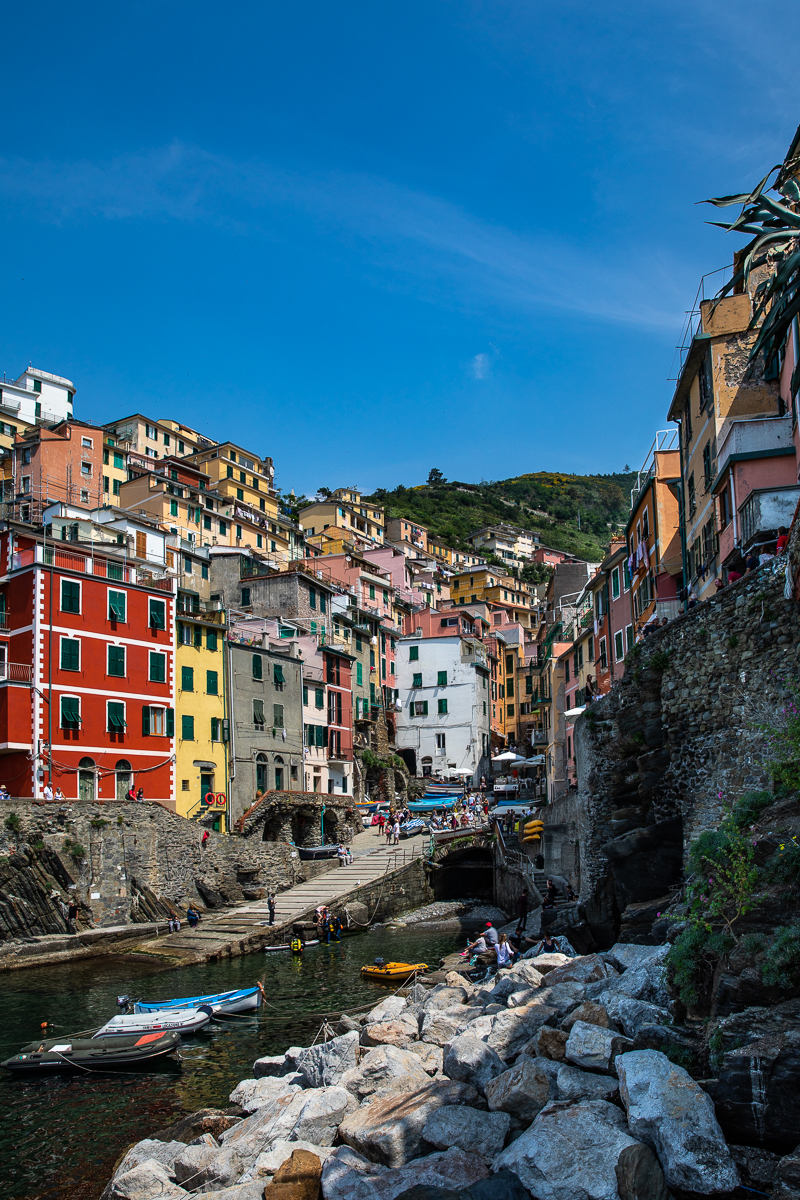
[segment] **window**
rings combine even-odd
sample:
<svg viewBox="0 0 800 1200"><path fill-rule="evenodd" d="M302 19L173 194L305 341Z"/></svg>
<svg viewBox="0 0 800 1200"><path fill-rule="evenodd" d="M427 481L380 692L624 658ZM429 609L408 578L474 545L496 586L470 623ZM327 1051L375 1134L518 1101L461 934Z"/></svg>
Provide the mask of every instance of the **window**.
<svg viewBox="0 0 800 1200"><path fill-rule="evenodd" d="M104 475L103 478L103 490L106 494L109 490L110 482L109 477Z"/></svg>
<svg viewBox="0 0 800 1200"><path fill-rule="evenodd" d="M623 590L629 592L631 584L630 569L626 559L623 563Z"/></svg>
<svg viewBox="0 0 800 1200"><path fill-rule="evenodd" d="M108 619L113 621L126 622L126 593L112 590L108 591Z"/></svg>
<svg viewBox="0 0 800 1200"><path fill-rule="evenodd" d="M326 613L327 598L324 593L320 592L319 598L320 606L320 613ZM274 542L273 544L273 550L274 548Z"/></svg>
<svg viewBox="0 0 800 1200"><path fill-rule="evenodd" d="M226 478L233 478L234 474L233 468L229 465L226 465Z"/></svg>
<svg viewBox="0 0 800 1200"><path fill-rule="evenodd" d="M92 477L92 464L83 460L81 463L81 474L85 477Z"/></svg>
<svg viewBox="0 0 800 1200"><path fill-rule="evenodd" d="M567 658L564 663L565 669L565 682L569 682L570 678L570 665L569 658Z"/></svg>
<svg viewBox="0 0 800 1200"><path fill-rule="evenodd" d="M620 595L620 580L619 567L613 569L611 576L611 583L612 599L618 599Z"/></svg>
<svg viewBox="0 0 800 1200"><path fill-rule="evenodd" d="M181 720L181 736L184 741L194 741L194 716L186 715L182 715Z"/></svg>
<svg viewBox="0 0 800 1200"><path fill-rule="evenodd" d="M607 651L607 642L606 638L601 638L599 642L600 666L602 670L608 670Z"/></svg>
<svg viewBox="0 0 800 1200"><path fill-rule="evenodd" d="M263 540L262 535L257 533L256 536L256 540L257 548L263 548Z"/></svg>
<svg viewBox="0 0 800 1200"><path fill-rule="evenodd" d="M218 672L210 670L206 672L207 680L206 692L210 695L218 695Z"/></svg>
<svg viewBox="0 0 800 1200"><path fill-rule="evenodd" d="M359 660L356 664L356 682L358 686L363 686L363 669L362 664Z"/></svg>
<svg viewBox="0 0 800 1200"><path fill-rule="evenodd" d="M684 446L688 451L692 438L691 407L691 400L688 398L684 410L683 418Z"/></svg>
<svg viewBox="0 0 800 1200"><path fill-rule="evenodd" d="M428 716L428 701L417 701L412 703L411 708L412 716Z"/></svg>
<svg viewBox="0 0 800 1200"><path fill-rule="evenodd" d="M284 706L281 704L273 704L273 725L276 729L284 727Z"/></svg>
<svg viewBox="0 0 800 1200"><path fill-rule="evenodd" d="M320 709L324 708L324 688L315 688L315 708Z"/></svg>
<svg viewBox="0 0 800 1200"><path fill-rule="evenodd" d="M711 442L710 440L706 442L703 450L704 483L707 491L712 483L712 465Z"/></svg>
<svg viewBox="0 0 800 1200"><path fill-rule="evenodd" d="M629 650L633 647L634 643L633 626L629 624L626 628L626 649Z"/></svg>
<svg viewBox="0 0 800 1200"><path fill-rule="evenodd" d="M181 690L190 692L194 692L194 670L192 667L182 666L181 671Z"/></svg>
<svg viewBox="0 0 800 1200"><path fill-rule="evenodd" d="M710 356L708 352L706 352L701 363L698 373L699 395L700 408L701 412L711 405L713 398L713 386Z"/></svg>
<svg viewBox="0 0 800 1200"><path fill-rule="evenodd" d="M448 711L448 704L446 698L442 698L437 701L438 711L438 715L446 715Z"/></svg>
<svg viewBox="0 0 800 1200"><path fill-rule="evenodd" d="M310 586L309 591L309 605L312 610L316 610L317 606L317 597L316 588Z"/></svg>
<svg viewBox="0 0 800 1200"><path fill-rule="evenodd" d="M206 636L206 646L209 651L216 652L218 647L218 636L215 630L208 629Z"/></svg>
<svg viewBox="0 0 800 1200"><path fill-rule="evenodd" d="M259 655L252 655L252 678L255 680L263 680L263 658Z"/></svg>
<svg viewBox="0 0 800 1200"><path fill-rule="evenodd" d="M213 716L210 721L210 739L212 742L216 742L220 741L220 719Z"/></svg>
<svg viewBox="0 0 800 1200"><path fill-rule="evenodd" d="M624 653L623 634L621 630L616 632L614 636L615 656L615 661L620 662L624 657Z"/></svg>
<svg viewBox="0 0 800 1200"><path fill-rule="evenodd" d="M273 679L276 690L282 690L285 682L282 664L274 664L273 671Z"/></svg>
<svg viewBox="0 0 800 1200"><path fill-rule="evenodd" d="M107 648L107 674L110 676L125 677L125 647L110 645Z"/></svg>
<svg viewBox="0 0 800 1200"><path fill-rule="evenodd" d="M243 489L237 487L236 491L237 499L243 502L244 496Z"/></svg>
<svg viewBox="0 0 800 1200"><path fill-rule="evenodd" d="M510 697L514 697L514 681L513 677L506 678L505 691L506 696Z"/></svg>
<svg viewBox="0 0 800 1200"><path fill-rule="evenodd" d="M251 589L248 587L241 587L241 603L243 607L247 607L251 606Z"/></svg>
<svg viewBox="0 0 800 1200"><path fill-rule="evenodd" d="M166 629L166 624L165 618L166 612L166 606L164 601L153 599L149 599L149 627L157 629Z"/></svg>
<svg viewBox="0 0 800 1200"><path fill-rule="evenodd" d="M418 661L419 657L419 646L411 646L409 649L409 661Z"/></svg>
<svg viewBox="0 0 800 1200"><path fill-rule="evenodd" d="M696 503L695 488L694 473L692 472L689 476L687 482L688 503L689 513L692 516L696 510Z"/></svg>
<svg viewBox="0 0 800 1200"><path fill-rule="evenodd" d="M164 432L163 437L163 445L169 447L170 445L170 435Z"/></svg>
<svg viewBox="0 0 800 1200"><path fill-rule="evenodd" d="M120 496L120 481L115 479L112 483L112 494L116 496Z"/></svg>
<svg viewBox="0 0 800 1200"><path fill-rule="evenodd" d="M149 681L166 683L166 655L162 653L150 651L149 656Z"/></svg>
<svg viewBox="0 0 800 1200"><path fill-rule="evenodd" d="M515 707L513 704L509 704L506 709L507 717L514 717L515 713Z"/></svg>
<svg viewBox="0 0 800 1200"><path fill-rule="evenodd" d="M236 528L236 536L237 540L242 540L243 534L241 525L237 523Z"/></svg>
<svg viewBox="0 0 800 1200"><path fill-rule="evenodd" d="M414 673L412 681L412 688L422 688L422 673Z"/></svg>
<svg viewBox="0 0 800 1200"><path fill-rule="evenodd" d="M60 701L60 711L61 717L60 724L62 729L79 729L81 721L80 710L80 699L77 697L63 696L62 694Z"/></svg>
<svg viewBox="0 0 800 1200"><path fill-rule="evenodd" d="M439 671L437 675L437 686L447 686L447 670L443 671Z"/></svg>
<svg viewBox="0 0 800 1200"><path fill-rule="evenodd" d="M107 728L109 732L123 733L126 727L125 714L125 704L120 702L107 701Z"/></svg>
<svg viewBox="0 0 800 1200"><path fill-rule="evenodd" d="M246 483L246 474L244 471L240 471L239 474L240 482L245 483Z"/></svg>
<svg viewBox="0 0 800 1200"><path fill-rule="evenodd" d="M369 599L376 599L376 590L374 585L369 585Z"/></svg>
<svg viewBox="0 0 800 1200"><path fill-rule="evenodd" d="M436 733L436 748L439 750L446 750L446 733Z"/></svg>
<svg viewBox="0 0 800 1200"><path fill-rule="evenodd" d="M80 613L80 583L62 578L61 583L61 612Z"/></svg>
<svg viewBox="0 0 800 1200"><path fill-rule="evenodd" d="M203 520L203 526L206 531L211 531L212 525L211 517L207 515L204 515Z"/></svg>
<svg viewBox="0 0 800 1200"><path fill-rule="evenodd" d="M256 728L262 730L265 726L264 703L263 699L258 698L254 698L252 702L253 708L253 723Z"/></svg>
<svg viewBox="0 0 800 1200"><path fill-rule="evenodd" d="M219 533L224 536L227 534L227 526L225 521L220 520L218 523Z"/></svg>
<svg viewBox="0 0 800 1200"><path fill-rule="evenodd" d="M80 670L80 640L76 638L61 637L60 644L60 666L62 670L69 670L76 671Z"/></svg>

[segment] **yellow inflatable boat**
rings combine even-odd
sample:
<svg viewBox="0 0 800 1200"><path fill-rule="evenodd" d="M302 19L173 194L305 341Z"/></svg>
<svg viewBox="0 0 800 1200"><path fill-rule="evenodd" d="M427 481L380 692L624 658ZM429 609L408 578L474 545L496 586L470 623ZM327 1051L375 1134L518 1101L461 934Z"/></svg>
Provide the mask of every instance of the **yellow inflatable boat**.
<svg viewBox="0 0 800 1200"><path fill-rule="evenodd" d="M373 965L366 965L361 968L361 975L378 982L399 983L417 973L427 972L428 966L424 963L414 963L416 964L386 962L382 959L375 959Z"/></svg>

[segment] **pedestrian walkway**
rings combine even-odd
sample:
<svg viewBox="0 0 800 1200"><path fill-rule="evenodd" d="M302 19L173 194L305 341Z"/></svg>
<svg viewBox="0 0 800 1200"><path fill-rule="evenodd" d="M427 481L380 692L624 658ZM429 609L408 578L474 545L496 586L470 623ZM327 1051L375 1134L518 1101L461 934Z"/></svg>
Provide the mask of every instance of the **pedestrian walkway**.
<svg viewBox="0 0 800 1200"><path fill-rule="evenodd" d="M331 870L276 894L275 932L284 925L288 942L292 923L320 904L331 905L339 898L422 856L428 850L429 835L418 835L403 841L399 846L387 846L373 834L364 834L353 840L353 863L341 867L334 859ZM151 956L187 963L245 952L244 944L251 939L258 943L269 924L267 897L219 912L204 915L198 927L193 930L186 925L177 933L141 944L139 950Z"/></svg>

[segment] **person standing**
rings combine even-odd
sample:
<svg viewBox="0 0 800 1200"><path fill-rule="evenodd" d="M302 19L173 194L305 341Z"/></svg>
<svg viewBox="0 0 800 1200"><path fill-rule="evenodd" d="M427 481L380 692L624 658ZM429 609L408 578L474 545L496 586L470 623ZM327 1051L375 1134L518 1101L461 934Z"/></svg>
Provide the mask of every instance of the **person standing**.
<svg viewBox="0 0 800 1200"><path fill-rule="evenodd" d="M53 800L54 796L52 785L49 781L47 784L45 784L43 792L45 801L50 802Z"/></svg>
<svg viewBox="0 0 800 1200"><path fill-rule="evenodd" d="M517 927L519 931L524 931L526 927L527 919L529 908L529 896L528 889L524 888L517 902L518 923Z"/></svg>
<svg viewBox="0 0 800 1200"><path fill-rule="evenodd" d="M274 892L270 891L267 896L269 915L269 924L271 927L274 923L275 919L276 901Z"/></svg>
<svg viewBox="0 0 800 1200"><path fill-rule="evenodd" d="M399 841L400 827L399 823L396 819L393 828L393 845L399 845Z"/></svg>
<svg viewBox="0 0 800 1200"><path fill-rule="evenodd" d="M201 847L205 849L205 847L210 835L208 830L204 830L201 839Z"/></svg>
<svg viewBox="0 0 800 1200"><path fill-rule="evenodd" d="M73 895L69 900L67 911L67 926L69 934L77 934L78 903L76 899Z"/></svg>
<svg viewBox="0 0 800 1200"><path fill-rule="evenodd" d="M378 835L382 836L384 832L384 828L386 821L386 819L382 810L378 815Z"/></svg>

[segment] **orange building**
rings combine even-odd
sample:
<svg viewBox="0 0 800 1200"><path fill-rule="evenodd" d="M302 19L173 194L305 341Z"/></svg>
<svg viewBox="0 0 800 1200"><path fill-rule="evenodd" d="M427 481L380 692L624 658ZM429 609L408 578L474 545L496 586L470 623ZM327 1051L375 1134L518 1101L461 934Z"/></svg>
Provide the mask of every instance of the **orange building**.
<svg viewBox="0 0 800 1200"><path fill-rule="evenodd" d="M631 493L631 512L626 529L633 623L639 629L654 616L673 618L680 609L679 592L683 584L680 512L681 465L677 431L658 432Z"/></svg>

